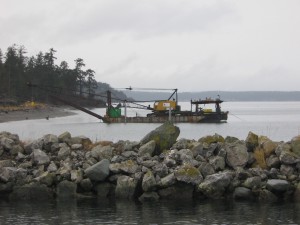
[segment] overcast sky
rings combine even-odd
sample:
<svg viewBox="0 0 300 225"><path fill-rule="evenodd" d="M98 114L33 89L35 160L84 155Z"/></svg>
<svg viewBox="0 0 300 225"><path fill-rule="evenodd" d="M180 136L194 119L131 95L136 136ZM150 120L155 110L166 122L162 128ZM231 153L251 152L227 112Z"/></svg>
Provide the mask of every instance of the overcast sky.
<svg viewBox="0 0 300 225"><path fill-rule="evenodd" d="M64 59L73 68L75 58L82 58L86 64L86 68L94 69L97 81L109 83L112 87L120 88L129 86L143 88L177 88L181 91L202 91L213 90L224 91L263 90L296 91L300 89L300 0L294 0L0 0L0 47L4 53L11 44L23 45L27 48L27 56L35 55L40 51L46 52L51 48L56 49L57 65Z"/></svg>

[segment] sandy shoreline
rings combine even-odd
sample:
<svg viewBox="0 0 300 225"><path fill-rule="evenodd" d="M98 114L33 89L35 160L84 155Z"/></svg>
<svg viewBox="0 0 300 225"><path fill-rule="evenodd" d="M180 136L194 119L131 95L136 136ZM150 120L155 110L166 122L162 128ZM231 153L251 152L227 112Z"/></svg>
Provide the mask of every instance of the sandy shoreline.
<svg viewBox="0 0 300 225"><path fill-rule="evenodd" d="M50 106L46 106L46 107L35 109L31 109L15 111L5 112L0 112L0 123L8 122L13 121L29 120L36 119L46 119L58 117L63 117L71 115L72 115L76 114L72 112L65 107Z"/></svg>

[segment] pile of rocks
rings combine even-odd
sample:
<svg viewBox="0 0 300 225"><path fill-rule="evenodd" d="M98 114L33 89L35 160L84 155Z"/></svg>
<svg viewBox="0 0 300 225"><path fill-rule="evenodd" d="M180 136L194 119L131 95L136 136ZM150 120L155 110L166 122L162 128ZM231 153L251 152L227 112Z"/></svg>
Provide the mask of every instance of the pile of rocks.
<svg viewBox="0 0 300 225"><path fill-rule="evenodd" d="M0 197L12 199L38 199L89 197L127 199L138 199L142 201L151 201L160 199L225 198L245 199L250 200L255 199L271 201L279 199L300 199L300 136L294 138L289 142L275 142L263 136L258 136L250 131L245 141L232 137L224 138L218 134L203 137L198 140L177 139L179 135L179 128L168 122L148 134L140 142L120 141L114 143L106 141L94 143L84 136L76 137L71 137L70 133L66 132L58 136L50 134L29 143L22 143L17 135L6 132L0 132Z"/></svg>

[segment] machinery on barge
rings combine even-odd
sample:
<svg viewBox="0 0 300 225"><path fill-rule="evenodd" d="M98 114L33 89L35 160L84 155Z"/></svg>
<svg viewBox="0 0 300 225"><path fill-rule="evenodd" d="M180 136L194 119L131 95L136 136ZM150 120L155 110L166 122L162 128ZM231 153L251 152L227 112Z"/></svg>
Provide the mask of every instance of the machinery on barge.
<svg viewBox="0 0 300 225"><path fill-rule="evenodd" d="M106 114L104 118L111 123L162 123L169 120L175 123L217 123L226 122L228 117L228 111L221 111L221 103L223 102L219 97L215 99L210 98L195 100L190 101L191 106L191 110L181 110L181 106L178 103L178 98L177 89L173 89L172 88L173 92L169 98L165 100L156 100L151 108L151 105L146 106L138 105L143 109L153 111L145 116L127 116L127 110L128 106L126 101L114 107L111 101L111 94L109 91L107 94L107 107ZM124 109L124 115L122 115L122 106ZM207 105L211 105L213 107L206 108Z"/></svg>

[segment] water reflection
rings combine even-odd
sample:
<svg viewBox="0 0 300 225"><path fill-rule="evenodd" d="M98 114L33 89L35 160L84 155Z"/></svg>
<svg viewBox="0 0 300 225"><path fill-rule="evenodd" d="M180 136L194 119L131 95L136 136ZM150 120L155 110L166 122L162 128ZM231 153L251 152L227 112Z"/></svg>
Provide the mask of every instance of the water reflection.
<svg viewBox="0 0 300 225"><path fill-rule="evenodd" d="M184 202L169 201L143 204L139 203L124 201L102 201L94 199L85 199L87 200L69 201L35 202L36 203L16 202L12 203L2 202L0 204L1 215L0 216L1 224L217 224L245 224L249 225L254 224L270 225L279 224L300 224L300 219L299 213L300 207L299 203L265 203L261 204L256 202L213 201L206 201L202 202L190 201Z"/></svg>

